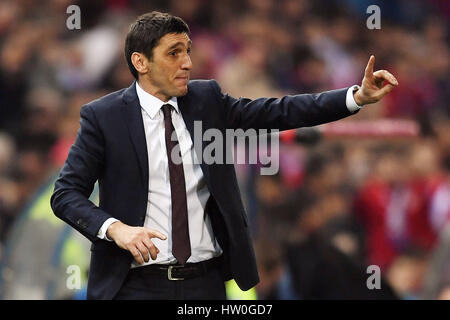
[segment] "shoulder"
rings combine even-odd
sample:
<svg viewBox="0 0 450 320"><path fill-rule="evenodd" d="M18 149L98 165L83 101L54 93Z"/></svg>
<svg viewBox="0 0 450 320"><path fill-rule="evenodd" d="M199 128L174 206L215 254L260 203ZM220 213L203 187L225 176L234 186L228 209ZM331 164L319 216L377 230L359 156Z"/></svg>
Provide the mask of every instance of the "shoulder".
<svg viewBox="0 0 450 320"><path fill-rule="evenodd" d="M201 102L202 101L206 103L220 103L222 95L220 87L216 80L212 79L210 80L191 80L188 85L188 93L186 99L189 100Z"/></svg>
<svg viewBox="0 0 450 320"><path fill-rule="evenodd" d="M119 90L98 98L86 104L84 107L87 107L97 112L108 111L112 108L116 107L120 104L123 104L123 95L126 88L124 88Z"/></svg>
<svg viewBox="0 0 450 320"><path fill-rule="evenodd" d="M198 79L200 80L193 80L189 81L188 88L190 90L196 91L200 90L202 91L209 90L213 91L220 92L221 90L219 85L215 79L206 80L202 79Z"/></svg>

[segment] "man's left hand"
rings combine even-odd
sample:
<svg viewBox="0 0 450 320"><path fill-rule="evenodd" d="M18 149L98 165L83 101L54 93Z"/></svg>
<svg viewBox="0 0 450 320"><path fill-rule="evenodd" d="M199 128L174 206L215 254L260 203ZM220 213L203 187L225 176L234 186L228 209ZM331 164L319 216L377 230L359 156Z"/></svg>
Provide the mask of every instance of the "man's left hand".
<svg viewBox="0 0 450 320"><path fill-rule="evenodd" d="M396 86L398 85L398 81L396 79L392 74L385 70L379 70L373 73L373 68L375 60L375 57L372 55L369 60L367 65L361 87L354 94L354 98L356 103L360 106L377 102L383 98L387 94ZM383 85L386 80L387 85L383 86Z"/></svg>

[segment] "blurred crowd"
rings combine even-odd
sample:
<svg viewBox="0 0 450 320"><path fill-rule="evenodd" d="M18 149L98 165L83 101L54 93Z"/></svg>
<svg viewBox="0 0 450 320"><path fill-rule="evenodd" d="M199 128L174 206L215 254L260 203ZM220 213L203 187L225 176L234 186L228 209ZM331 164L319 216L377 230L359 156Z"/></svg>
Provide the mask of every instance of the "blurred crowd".
<svg viewBox="0 0 450 320"><path fill-rule="evenodd" d="M183 18L191 28L193 69L192 79L217 79L223 90L233 96L253 98L317 92L360 84L369 55L376 55L375 69L386 69L396 76L400 85L379 103L367 106L356 115L342 121L400 119L414 122L419 129L415 136L402 137L390 136L373 137L320 135L312 141L283 142L280 146L280 172L272 176L256 175L253 166L237 169L250 218L262 282L256 287L259 299L304 299L371 298L366 289L367 265L380 267L382 278L378 297L409 299L450 299L450 159L449 2L444 0L413 1L301 0L200 0L144 1L122 0L54 0L46 1L18 0L0 2L0 244L4 246L10 227L40 186L53 176L62 165L79 127L79 112L82 105L105 94L129 86L133 80L124 59L123 44L129 24L140 14L154 10L169 12ZM81 9L81 30L69 30L66 25L68 5L77 4ZM381 30L368 30L366 7L377 3L381 10Z"/></svg>

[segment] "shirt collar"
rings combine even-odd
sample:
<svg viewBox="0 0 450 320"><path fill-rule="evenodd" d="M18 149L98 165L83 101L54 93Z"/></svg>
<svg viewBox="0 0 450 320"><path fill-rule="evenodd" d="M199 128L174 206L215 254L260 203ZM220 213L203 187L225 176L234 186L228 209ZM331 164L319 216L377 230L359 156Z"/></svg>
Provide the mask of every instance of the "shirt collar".
<svg viewBox="0 0 450 320"><path fill-rule="evenodd" d="M177 100L177 97L172 97L169 101L165 102L143 90L139 85L136 80L136 92L141 106L150 117L152 119L154 119L156 115L161 108L165 104L169 104L173 106L177 113L179 112Z"/></svg>

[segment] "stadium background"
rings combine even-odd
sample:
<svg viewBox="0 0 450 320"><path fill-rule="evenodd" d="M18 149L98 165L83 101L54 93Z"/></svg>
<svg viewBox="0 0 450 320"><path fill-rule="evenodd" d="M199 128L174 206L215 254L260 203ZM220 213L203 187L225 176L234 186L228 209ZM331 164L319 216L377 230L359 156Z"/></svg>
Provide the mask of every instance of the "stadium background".
<svg viewBox="0 0 450 320"><path fill-rule="evenodd" d="M79 110L84 103L129 85L132 80L123 56L123 42L129 24L140 14L154 10L166 11L181 17L190 25L193 42L193 78L217 78L224 91L234 96L258 97L322 91L360 83L370 53L376 56L375 69L389 69L401 84L382 101L345 120L284 136L280 148L280 172L273 176L259 176L257 166L236 166L251 225L262 282L246 297L230 288L229 298L294 299L358 298L357 292L350 292L354 281L366 281L366 265L380 266L384 285L391 287L400 299L450 299L450 182L449 29L450 3L444 0L410 1L319 0L137 1L128 0L82 1L51 0L45 1L18 0L0 2L0 297L4 299L60 299L83 298L83 290L75 291L66 289L67 266L75 264L83 268L82 283L86 282L90 245L77 233L53 216L49 204L54 180L79 127ZM68 30L66 7L76 3L81 9L81 30ZM368 30L366 8L374 3L381 8L381 30ZM353 277L350 270L358 270L360 277Z"/></svg>

